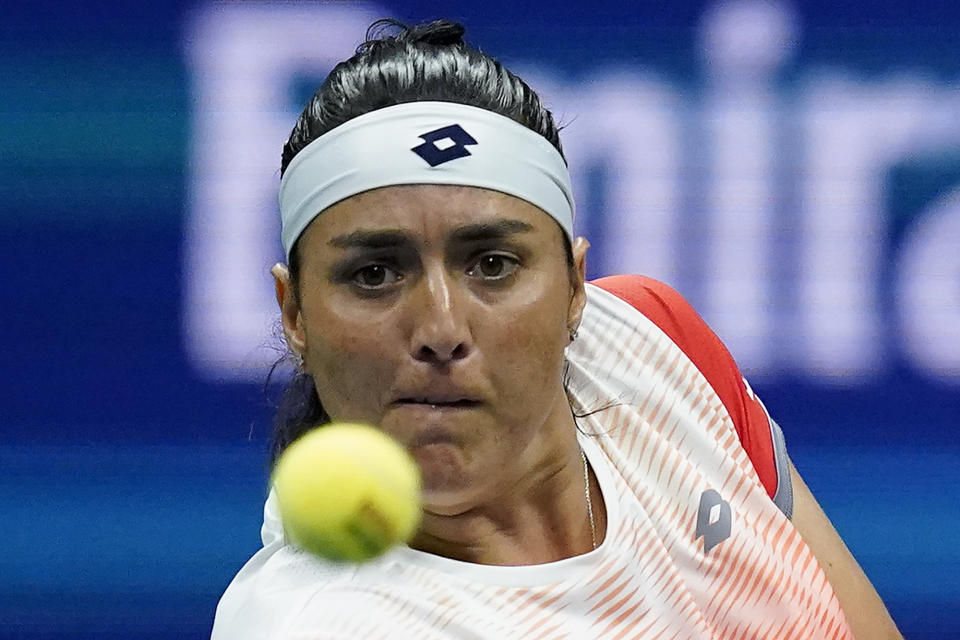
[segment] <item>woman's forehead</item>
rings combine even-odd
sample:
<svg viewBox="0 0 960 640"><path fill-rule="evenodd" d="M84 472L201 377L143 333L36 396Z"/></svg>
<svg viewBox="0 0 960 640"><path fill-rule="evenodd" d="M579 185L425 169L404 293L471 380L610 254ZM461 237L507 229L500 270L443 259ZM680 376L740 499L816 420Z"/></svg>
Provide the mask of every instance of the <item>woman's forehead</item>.
<svg viewBox="0 0 960 640"><path fill-rule="evenodd" d="M326 243L331 237L366 229L400 229L413 234L434 235L455 233L459 228L500 223L510 221L523 223L526 228L513 224L514 230L549 233L557 226L554 220L539 208L523 200L501 192L477 187L445 185L398 185L379 188L358 194L333 205L315 218L306 232L312 236L322 236Z"/></svg>

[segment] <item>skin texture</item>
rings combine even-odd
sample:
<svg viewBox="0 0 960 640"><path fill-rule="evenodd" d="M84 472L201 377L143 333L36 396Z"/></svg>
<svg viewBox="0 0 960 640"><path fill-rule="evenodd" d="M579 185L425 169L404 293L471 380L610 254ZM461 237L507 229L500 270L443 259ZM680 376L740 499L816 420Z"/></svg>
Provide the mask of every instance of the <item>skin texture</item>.
<svg viewBox="0 0 960 640"><path fill-rule="evenodd" d="M300 239L301 275L295 287L284 264L272 268L287 342L314 378L319 398L332 419L375 424L402 443L418 462L424 476L424 521L412 547L455 559L494 565L540 564L584 553L592 549L576 428L562 384L564 351L579 323L585 300L584 282L586 243L581 237L573 245L575 268L568 268L559 226L535 206L502 193L470 187L411 185L375 189L337 203L313 221ZM858 639L901 639L878 595L795 470L791 467L795 492L794 523L823 568ZM599 540L607 528L600 488L591 471L590 488Z"/></svg>
<svg viewBox="0 0 960 640"><path fill-rule="evenodd" d="M874 588L791 462L790 471L794 493L794 510L792 521L822 567L835 593L856 638L863 640L902 640L902 636L897 629L885 606Z"/></svg>
<svg viewBox="0 0 960 640"><path fill-rule="evenodd" d="M425 516L422 530L412 546L458 559L491 564L538 564L578 554L592 549L576 429L562 383L564 350L578 324L585 300L583 284L586 241L574 243L575 270L569 270L558 225L535 206L503 193L469 187L411 185L375 189L341 201L316 218L300 239L301 273L297 297L282 264L274 269L287 341L313 376L321 403L333 419L374 423L407 447L423 471ZM605 521L598 487L592 478L598 531Z"/></svg>

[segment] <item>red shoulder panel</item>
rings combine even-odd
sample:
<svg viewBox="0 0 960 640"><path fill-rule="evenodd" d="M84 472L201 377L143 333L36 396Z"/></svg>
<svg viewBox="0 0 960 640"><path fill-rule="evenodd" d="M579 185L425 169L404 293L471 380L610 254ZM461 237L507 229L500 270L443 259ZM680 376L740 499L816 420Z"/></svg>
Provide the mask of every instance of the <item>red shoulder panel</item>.
<svg viewBox="0 0 960 640"><path fill-rule="evenodd" d="M749 389L734 360L724 345L693 308L678 292L661 282L642 276L611 276L592 281L591 283L617 296L630 304L653 322L670 337L691 360L718 394L732 419L741 442L753 464L768 494L772 499L777 489L777 475L774 450L768 417L762 405Z"/></svg>

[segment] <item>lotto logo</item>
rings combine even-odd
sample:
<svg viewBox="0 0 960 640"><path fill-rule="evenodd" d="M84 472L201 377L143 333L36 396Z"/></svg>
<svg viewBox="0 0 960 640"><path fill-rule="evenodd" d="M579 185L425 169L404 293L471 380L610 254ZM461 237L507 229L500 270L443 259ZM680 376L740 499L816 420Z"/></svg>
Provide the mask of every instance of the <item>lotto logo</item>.
<svg viewBox="0 0 960 640"><path fill-rule="evenodd" d="M466 145L476 145L477 141L458 124L454 124L425 133L418 136L425 141L411 150L433 167L455 159L471 155Z"/></svg>
<svg viewBox="0 0 960 640"><path fill-rule="evenodd" d="M695 539L703 536L704 542L704 553L708 553L713 547L730 537L732 518L730 505L713 489L708 489L702 493L698 511Z"/></svg>

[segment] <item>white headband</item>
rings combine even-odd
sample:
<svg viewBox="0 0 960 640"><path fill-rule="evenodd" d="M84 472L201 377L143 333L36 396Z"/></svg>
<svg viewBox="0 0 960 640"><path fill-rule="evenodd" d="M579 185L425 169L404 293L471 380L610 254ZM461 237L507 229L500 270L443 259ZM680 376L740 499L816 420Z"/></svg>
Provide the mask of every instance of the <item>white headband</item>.
<svg viewBox="0 0 960 640"><path fill-rule="evenodd" d="M484 109L455 103L426 101L400 104L373 111L350 120L316 139L297 154L284 173L279 194L283 246L288 259L295 241L314 218L325 209L350 196L379 187L408 184L437 184L482 187L512 195L537 206L556 220L571 240L574 203L568 170L560 154L545 138L511 119Z"/></svg>

